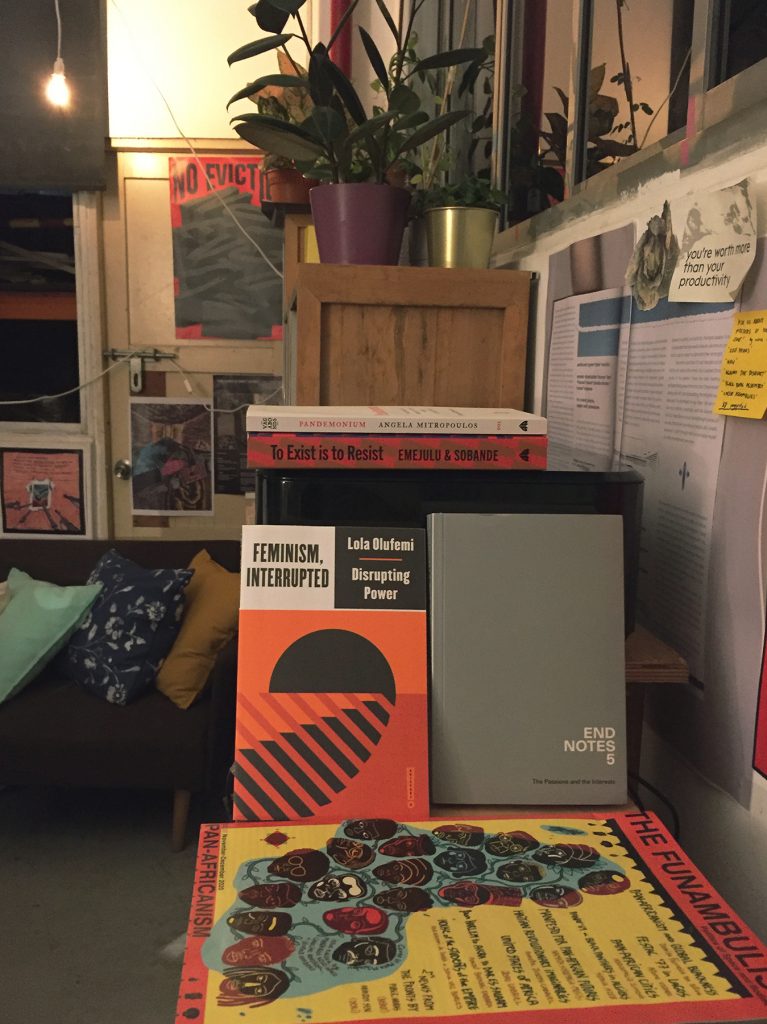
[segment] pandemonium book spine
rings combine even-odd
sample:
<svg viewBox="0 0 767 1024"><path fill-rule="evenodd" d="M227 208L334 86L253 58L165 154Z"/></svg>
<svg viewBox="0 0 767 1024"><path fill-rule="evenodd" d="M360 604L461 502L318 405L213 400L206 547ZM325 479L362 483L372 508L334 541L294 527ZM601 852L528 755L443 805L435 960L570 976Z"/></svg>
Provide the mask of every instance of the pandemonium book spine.
<svg viewBox="0 0 767 1024"><path fill-rule="evenodd" d="M507 408L433 407L409 406L282 406L252 405L247 409L246 426L248 433L276 432L281 433L306 433L399 434L496 435L511 434L538 435L547 433L546 418L523 411Z"/></svg>

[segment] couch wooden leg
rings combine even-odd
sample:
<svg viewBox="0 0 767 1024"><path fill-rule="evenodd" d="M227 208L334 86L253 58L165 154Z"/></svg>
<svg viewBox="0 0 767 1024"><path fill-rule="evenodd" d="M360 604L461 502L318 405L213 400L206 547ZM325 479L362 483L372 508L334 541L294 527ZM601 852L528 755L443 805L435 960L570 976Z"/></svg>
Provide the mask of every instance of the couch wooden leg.
<svg viewBox="0 0 767 1024"><path fill-rule="evenodd" d="M186 844L186 836L191 797L191 792L186 790L174 790L172 821L172 833L171 844L173 852L180 852Z"/></svg>

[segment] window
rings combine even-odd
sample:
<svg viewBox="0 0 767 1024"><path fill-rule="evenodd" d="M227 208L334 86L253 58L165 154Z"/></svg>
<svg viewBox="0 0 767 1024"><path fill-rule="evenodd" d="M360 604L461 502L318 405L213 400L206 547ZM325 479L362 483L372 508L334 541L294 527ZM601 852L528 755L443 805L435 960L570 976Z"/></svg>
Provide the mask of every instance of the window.
<svg viewBox="0 0 767 1024"><path fill-rule="evenodd" d="M767 57L767 4L762 0L726 0L716 6L720 8L718 22L718 43L719 53L717 81L721 82L729 79Z"/></svg>
<svg viewBox="0 0 767 1024"><path fill-rule="evenodd" d="M686 120L696 0L504 0L498 22L503 29L501 45L509 56L508 84L498 79L498 88L517 88L522 98L515 108L501 105L505 134L500 146L504 156L500 174L513 198L509 220L513 224L553 205L582 182L649 147L685 125ZM556 171L564 183L558 185L551 172Z"/></svg>
<svg viewBox="0 0 767 1024"><path fill-rule="evenodd" d="M78 386L79 379L77 322L74 265L74 237L71 196L31 194L0 195L0 352L3 356L0 377L0 401L18 401L43 394L56 394ZM80 423L80 396L76 393L62 398L26 404L0 406L0 420L13 422Z"/></svg>

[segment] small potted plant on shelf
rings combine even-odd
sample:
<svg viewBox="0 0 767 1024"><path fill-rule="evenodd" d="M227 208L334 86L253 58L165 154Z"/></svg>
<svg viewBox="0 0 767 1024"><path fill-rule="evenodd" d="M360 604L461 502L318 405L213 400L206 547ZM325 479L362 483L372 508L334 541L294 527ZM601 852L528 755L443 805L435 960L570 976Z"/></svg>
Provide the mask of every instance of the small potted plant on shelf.
<svg viewBox="0 0 767 1024"><path fill-rule="evenodd" d="M239 136L268 153L292 161L298 170L323 182L309 192L321 261L325 262L397 264L412 194L401 185L401 172L410 154L469 115L465 110L451 110L429 115L414 87L414 76L428 68L457 66L477 59L478 49L459 49L438 54L412 65L405 58L415 16L428 0L413 0L406 18L402 6L396 22L383 0L375 0L392 36L394 55L388 67L371 37L362 27L359 31L365 51L381 88L382 103L368 113L349 79L329 55L329 49L359 0L353 0L328 45L311 45L300 14L306 0L260 0L249 8L261 28L272 34L242 47L229 57L231 62L283 47L292 39L301 38L309 54L307 74L268 74L240 90L229 102L258 96L270 86L307 90L313 108L299 124L265 112L239 114L232 120ZM291 17L297 22L298 34L284 31Z"/></svg>
<svg viewBox="0 0 767 1024"><path fill-rule="evenodd" d="M466 176L456 184L435 185L421 193L418 204L422 210L429 266L487 268L498 221L499 211L506 201L505 192L492 187L489 178L478 173Z"/></svg>
<svg viewBox="0 0 767 1024"><path fill-rule="evenodd" d="M267 151L262 162L261 189L261 201L281 206L309 206L309 189L320 182L306 178L291 159ZM301 125L311 113L314 105L308 87L273 84L264 87L257 94L249 96L261 114L295 125ZM296 76L307 80L307 71L291 58L286 50L278 50L277 57L280 74L284 76ZM237 51L229 57L230 64L239 59ZM230 104L241 96L237 93Z"/></svg>
<svg viewBox="0 0 767 1024"><path fill-rule="evenodd" d="M448 69L441 84L427 80L427 86L441 94L438 100L440 110L447 110L455 92L459 101L473 101L475 91L481 90L482 102L463 137L469 141L465 153L441 136L419 151L415 158L421 167L410 178L415 187L411 241L411 261L417 263L427 262L432 266L485 268L488 264L500 210L506 201L505 193L491 185L489 163L492 141L492 81L495 41L493 36L488 36L465 68L458 82L455 66ZM465 3L461 40L465 34L471 4Z"/></svg>

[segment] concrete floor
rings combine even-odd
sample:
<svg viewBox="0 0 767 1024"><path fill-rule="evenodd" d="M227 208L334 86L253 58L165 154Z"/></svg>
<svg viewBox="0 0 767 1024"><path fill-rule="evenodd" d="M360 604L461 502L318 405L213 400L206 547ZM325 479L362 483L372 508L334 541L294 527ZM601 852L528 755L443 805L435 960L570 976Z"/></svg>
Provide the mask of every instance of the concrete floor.
<svg viewBox="0 0 767 1024"><path fill-rule="evenodd" d="M3 865L0 884L0 1019L5 1024L28 1024L34 1020L54 1024L172 1024L182 962L162 955L163 948L185 931L191 897L199 810L193 806L189 845L180 853L170 852L171 799L169 794L113 791L77 791L9 788L0 792L0 849Z"/></svg>

